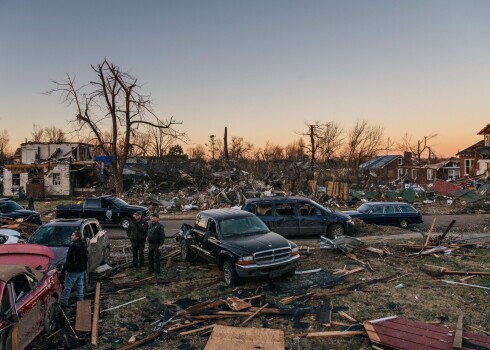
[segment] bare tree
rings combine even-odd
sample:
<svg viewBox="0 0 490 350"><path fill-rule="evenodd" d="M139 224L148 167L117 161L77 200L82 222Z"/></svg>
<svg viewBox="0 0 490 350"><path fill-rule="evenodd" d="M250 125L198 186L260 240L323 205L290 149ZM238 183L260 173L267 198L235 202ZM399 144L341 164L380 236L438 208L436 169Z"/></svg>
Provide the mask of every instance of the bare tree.
<svg viewBox="0 0 490 350"><path fill-rule="evenodd" d="M425 152L429 153L427 157L429 160L435 153L433 149L434 147L430 141L438 137L438 134L431 134L427 136L422 137L421 139L416 141L412 141L412 137L406 132L403 136L400 142L397 143L397 148L404 152L411 152L415 157L418 163L421 164L422 157Z"/></svg>
<svg viewBox="0 0 490 350"><path fill-rule="evenodd" d="M0 130L0 164L4 164L6 160L8 152L8 147L10 140L10 138L7 130L3 129L5 130Z"/></svg>
<svg viewBox="0 0 490 350"><path fill-rule="evenodd" d="M45 129L41 126L36 124L33 125L33 130L31 133L31 137L33 142L42 142L44 138Z"/></svg>
<svg viewBox="0 0 490 350"><path fill-rule="evenodd" d="M249 142L246 142L243 137L239 137L233 136L231 138L231 144L229 150L231 160L232 159L236 160L243 159L247 157L249 153L253 148L253 144Z"/></svg>
<svg viewBox="0 0 490 350"><path fill-rule="evenodd" d="M208 150L211 155L211 159L214 160L215 160L216 153L220 152L219 151L219 148L217 140L215 135L210 135L209 138L208 144L205 145L208 147Z"/></svg>
<svg viewBox="0 0 490 350"><path fill-rule="evenodd" d="M200 144L199 144L194 147L189 149L188 152L190 158L193 159L200 160L204 160L206 156L206 150L204 146Z"/></svg>
<svg viewBox="0 0 490 350"><path fill-rule="evenodd" d="M287 144L284 149L286 159L291 160L297 161L299 160L303 161L306 156L304 150L305 150L305 146L303 138L299 138L297 141Z"/></svg>
<svg viewBox="0 0 490 350"><path fill-rule="evenodd" d="M61 128L58 128L54 126L50 127L46 127L44 130L44 134L46 142L55 143L61 143L66 141L66 139L65 134Z"/></svg>
<svg viewBox="0 0 490 350"><path fill-rule="evenodd" d="M324 162L329 162L335 154L335 153L339 151L343 143L344 136L342 128L338 124L333 121L330 121L322 125L321 133L318 135L317 146L319 153L320 160Z"/></svg>
<svg viewBox="0 0 490 350"><path fill-rule="evenodd" d="M280 146L281 145L276 145L268 141L267 141L265 146L263 150L260 153L263 159L263 160L267 161L272 160L277 160L284 159L284 147Z"/></svg>
<svg viewBox="0 0 490 350"><path fill-rule="evenodd" d="M54 81L56 88L46 93L61 93L64 102L70 105L74 105L76 110L74 120L77 130L88 129L98 141L102 153L112 160L110 164L112 185L117 195L123 193L123 171L135 131L141 126L148 126L158 129L166 130L177 138L186 136L175 129L176 124L182 124L172 117L167 120L162 120L155 115L152 108L150 97L139 92L141 88L136 78L125 72L121 71L119 67L104 59L102 63L91 67L97 76L97 79L82 87L77 86L73 77L67 74L66 80L61 82ZM112 139L104 140L104 128L109 128ZM118 139L123 138L122 152L118 152Z"/></svg>

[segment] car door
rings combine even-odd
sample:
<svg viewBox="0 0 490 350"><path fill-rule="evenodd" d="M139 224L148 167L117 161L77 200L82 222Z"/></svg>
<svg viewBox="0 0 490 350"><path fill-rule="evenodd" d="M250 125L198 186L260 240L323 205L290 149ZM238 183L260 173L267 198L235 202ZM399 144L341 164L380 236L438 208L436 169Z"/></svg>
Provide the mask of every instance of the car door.
<svg viewBox="0 0 490 350"><path fill-rule="evenodd" d="M83 238L87 244L88 258L88 263L87 272L90 273L98 266L97 263L97 240L94 236L91 227L87 224L83 226L82 231Z"/></svg>
<svg viewBox="0 0 490 350"><path fill-rule="evenodd" d="M192 245L195 249L197 255L204 259L209 261L213 261L211 255L206 249L206 231L208 227L208 223L209 219L208 217L200 214L197 215L194 228L192 231Z"/></svg>
<svg viewBox="0 0 490 350"><path fill-rule="evenodd" d="M274 222L275 222L274 232L278 233L285 236L290 235L295 235L299 234L299 217L297 213L296 202L292 201L285 202L277 202L275 205L275 218Z"/></svg>
<svg viewBox="0 0 490 350"><path fill-rule="evenodd" d="M205 236L204 235L203 246L207 253L208 260L215 262L220 253L221 247L221 237L219 233L219 227L216 221L212 218L208 219L208 224Z"/></svg>
<svg viewBox="0 0 490 350"><path fill-rule="evenodd" d="M273 214L273 208L272 203L268 202L263 202L255 204L250 211L259 217L266 225L271 231L275 231L275 217Z"/></svg>
<svg viewBox="0 0 490 350"><path fill-rule="evenodd" d="M376 224L382 224L383 218L383 211L384 209L382 205L374 205L370 211L365 217L364 221L367 223Z"/></svg>
<svg viewBox="0 0 490 350"><path fill-rule="evenodd" d="M93 234L93 238L91 239L91 243L94 247L95 253L94 251L94 256L96 267L100 266L104 258L104 251L107 244L107 235L106 230L103 230L96 222L92 222L88 224L91 228Z"/></svg>
<svg viewBox="0 0 490 350"><path fill-rule="evenodd" d="M17 334L18 348L23 349L29 345L32 341L41 331L43 324L43 316L44 314L41 303L41 289L33 288L33 280L30 281L25 274L19 274L11 279L8 283L7 286L12 301L14 301L19 319L17 326Z"/></svg>
<svg viewBox="0 0 490 350"><path fill-rule="evenodd" d="M304 235L320 235L325 233L325 221L326 219L322 212L319 208L315 206L311 203L303 201L298 201L299 227L299 234Z"/></svg>
<svg viewBox="0 0 490 350"><path fill-rule="evenodd" d="M399 217L398 219L398 214L395 209L395 206L393 205L385 205L383 214L384 216L384 224L392 225L396 225L398 223Z"/></svg>

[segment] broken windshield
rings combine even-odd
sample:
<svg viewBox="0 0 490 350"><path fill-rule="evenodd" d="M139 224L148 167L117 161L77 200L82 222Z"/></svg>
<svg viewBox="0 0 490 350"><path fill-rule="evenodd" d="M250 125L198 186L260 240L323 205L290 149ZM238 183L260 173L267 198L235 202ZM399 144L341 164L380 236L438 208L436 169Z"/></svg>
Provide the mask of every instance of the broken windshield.
<svg viewBox="0 0 490 350"><path fill-rule="evenodd" d="M73 232L79 229L79 226L42 226L30 237L29 242L32 243L49 246L70 246L71 242L71 236Z"/></svg>

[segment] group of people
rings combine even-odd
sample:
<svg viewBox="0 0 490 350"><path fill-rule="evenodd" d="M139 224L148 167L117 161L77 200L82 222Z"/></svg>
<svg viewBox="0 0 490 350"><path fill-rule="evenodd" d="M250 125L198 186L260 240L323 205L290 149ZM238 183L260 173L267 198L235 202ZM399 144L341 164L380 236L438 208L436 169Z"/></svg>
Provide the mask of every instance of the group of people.
<svg viewBox="0 0 490 350"><path fill-rule="evenodd" d="M134 213L134 219L127 228L127 235L131 242L133 254L133 267L138 268L144 266L144 250L146 241L148 240L148 272L153 273L160 274L160 257L163 244L165 240L165 234L163 225L159 221L159 216L157 212L150 215L150 223L148 224L142 217L142 213L138 211ZM86 243L82 238L82 233L79 231L74 231L71 236L71 244L68 251L64 268L65 275L64 286L61 297L61 306L68 306L68 301L72 288L76 286L77 300L84 301L84 292L85 276L88 264L88 252Z"/></svg>
<svg viewBox="0 0 490 350"><path fill-rule="evenodd" d="M142 213L138 211L134 215L134 219L127 228L127 235L131 242L133 257L133 267L138 268L144 267L144 252L146 241L148 241L148 269L149 273L153 273L160 274L160 256L163 244L165 240L165 234L163 225L159 221L159 217L158 213L152 213L150 216L150 223L148 224L142 217Z"/></svg>

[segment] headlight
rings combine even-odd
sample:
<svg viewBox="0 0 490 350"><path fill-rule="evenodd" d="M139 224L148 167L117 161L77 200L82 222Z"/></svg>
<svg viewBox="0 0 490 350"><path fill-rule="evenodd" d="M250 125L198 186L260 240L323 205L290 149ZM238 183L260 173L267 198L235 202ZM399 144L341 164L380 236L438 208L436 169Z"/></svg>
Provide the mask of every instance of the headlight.
<svg viewBox="0 0 490 350"><path fill-rule="evenodd" d="M297 247L292 247L291 252L291 256L295 256L299 254L299 252Z"/></svg>
<svg viewBox="0 0 490 350"><path fill-rule="evenodd" d="M246 257L241 257L238 262L239 265L248 265L256 263L253 256L244 256Z"/></svg>

